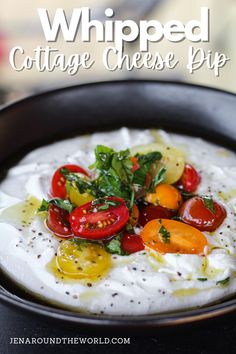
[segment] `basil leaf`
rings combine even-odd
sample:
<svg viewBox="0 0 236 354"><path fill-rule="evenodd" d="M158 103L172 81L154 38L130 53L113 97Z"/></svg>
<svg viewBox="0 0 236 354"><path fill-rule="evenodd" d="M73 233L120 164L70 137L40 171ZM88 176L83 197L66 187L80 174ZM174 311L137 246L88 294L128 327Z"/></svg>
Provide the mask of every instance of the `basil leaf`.
<svg viewBox="0 0 236 354"><path fill-rule="evenodd" d="M125 183L129 183L131 182L133 177L132 166L132 162L130 158L130 154L129 150L124 150L126 151L120 151L119 153L115 153L113 156L111 164L111 166L116 173L120 180Z"/></svg>
<svg viewBox="0 0 236 354"><path fill-rule="evenodd" d="M214 214L216 213L214 205L214 202L211 196L204 196L203 199L205 207L208 209Z"/></svg>
<svg viewBox="0 0 236 354"><path fill-rule="evenodd" d="M224 287L228 285L230 280L230 277L228 277L224 279L216 282L216 285L220 285L220 286Z"/></svg>
<svg viewBox="0 0 236 354"><path fill-rule="evenodd" d="M136 156L138 159L138 164L139 166L143 166L147 164L151 164L156 162L157 161L161 160L162 156L161 152L155 151L153 152L152 152L142 155L137 154Z"/></svg>
<svg viewBox="0 0 236 354"><path fill-rule="evenodd" d="M69 200L65 200L58 198L53 198L55 199L51 199L50 198L49 203L52 203L58 207L65 210L69 213L73 212L74 206Z"/></svg>
<svg viewBox="0 0 236 354"><path fill-rule="evenodd" d="M107 170L109 169L111 165L111 161L113 156L114 150L110 148L103 145L97 145L95 149L95 156L96 160L94 164L89 167L90 169L95 168L101 171L103 170Z"/></svg>
<svg viewBox="0 0 236 354"><path fill-rule="evenodd" d="M159 233L162 235L162 239L164 243L170 243L170 231L169 233L163 225L162 225L159 231Z"/></svg>
<svg viewBox="0 0 236 354"><path fill-rule="evenodd" d="M54 198L47 201L44 199L43 199L40 207L38 208L38 212L43 212L48 211L49 205L52 204L56 205L56 206L69 212L70 213L73 211L74 207L75 206L68 201L70 200L65 200L58 198Z"/></svg>
<svg viewBox="0 0 236 354"><path fill-rule="evenodd" d="M113 169L108 170L110 171L103 171L103 172L99 177L97 181L98 186L100 194L100 195L107 196L113 196L120 197L125 200L128 201L130 200L131 192L131 186L128 184L124 184Z"/></svg>

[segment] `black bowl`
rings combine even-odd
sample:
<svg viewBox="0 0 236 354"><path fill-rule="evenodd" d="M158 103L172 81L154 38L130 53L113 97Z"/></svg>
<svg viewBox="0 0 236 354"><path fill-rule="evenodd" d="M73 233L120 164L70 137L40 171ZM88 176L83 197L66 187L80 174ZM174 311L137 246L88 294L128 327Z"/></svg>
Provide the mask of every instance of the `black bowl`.
<svg viewBox="0 0 236 354"><path fill-rule="evenodd" d="M162 128L170 131L194 136L198 136L236 151L236 95L203 87L176 83L145 81L111 82L85 85L62 89L31 97L0 109L0 163L2 172L21 155L33 148L53 141L71 136L98 131L110 130L123 126L139 128ZM83 315L42 304L17 287L13 282L2 275L1 277L0 298L4 303L54 319L75 323L85 326L96 326L113 328L122 327L134 329L180 325L208 319L234 311L236 307L235 297L217 304L191 310L158 315L138 316L133 317L129 316L116 317L108 316Z"/></svg>

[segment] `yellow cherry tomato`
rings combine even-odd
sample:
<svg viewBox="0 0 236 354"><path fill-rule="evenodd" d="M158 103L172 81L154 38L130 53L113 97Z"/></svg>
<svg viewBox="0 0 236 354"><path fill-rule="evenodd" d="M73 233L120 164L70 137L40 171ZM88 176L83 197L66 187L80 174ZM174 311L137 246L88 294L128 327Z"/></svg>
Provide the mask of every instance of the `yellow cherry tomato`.
<svg viewBox="0 0 236 354"><path fill-rule="evenodd" d="M80 193L78 189L76 187L72 186L71 185L69 192L69 198L71 202L77 206L80 206L92 201L93 199L94 201L94 197L88 193Z"/></svg>
<svg viewBox="0 0 236 354"><path fill-rule="evenodd" d="M166 169L166 171L163 182L168 184L172 184L178 181L182 175L184 170L185 164L185 159L183 153L179 150L171 146L159 143L152 143L150 144L142 145L131 148L131 154L136 155L137 153L141 154L145 154L151 152L158 151L162 154L162 158L160 162L158 162L159 167L164 166Z"/></svg>
<svg viewBox="0 0 236 354"><path fill-rule="evenodd" d="M89 243L82 243L78 245L74 242L66 240L61 243L58 249L56 259L56 263L59 270L68 277L79 279L98 279L108 272L111 266L111 256L107 253L103 247L97 244Z"/></svg>

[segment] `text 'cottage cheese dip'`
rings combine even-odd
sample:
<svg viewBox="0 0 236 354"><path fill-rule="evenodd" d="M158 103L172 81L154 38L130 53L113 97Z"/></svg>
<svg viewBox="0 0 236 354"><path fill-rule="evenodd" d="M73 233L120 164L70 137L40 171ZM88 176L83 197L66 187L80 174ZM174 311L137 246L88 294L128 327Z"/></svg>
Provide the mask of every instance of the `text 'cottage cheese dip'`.
<svg viewBox="0 0 236 354"><path fill-rule="evenodd" d="M236 288L236 213L236 157L234 153L200 139L167 133L163 131L133 130L123 128L116 131L83 136L58 142L32 151L21 160L19 164L11 168L0 186L0 264L2 269L21 286L46 301L72 310L97 314L128 315L152 314L201 306L223 298L234 293ZM158 241L160 246L168 251L158 252L155 248L155 240L148 243L143 227L136 223L132 231L137 234L138 242L145 242L138 252L120 253L101 245L101 241L92 243L93 255L85 242L72 243L71 238L59 238L54 235L45 219L48 211L37 212L43 200L49 202L52 176L61 165L78 165L96 178L97 171L88 169L95 161L94 151L97 145L104 145L117 151L153 143L156 143L167 147L176 148L182 155L186 163L191 164L199 174L199 184L194 194L201 196L207 196L204 202L208 212L214 207L213 200L219 204L225 213L220 225L213 232L195 230L202 239L202 252L184 253L185 248L175 253L172 243L176 236L168 227L170 220L187 227L188 222L182 224L179 215L185 216L184 212L170 216L168 222L160 220L159 231L162 235L162 241ZM93 215L98 211L105 212L111 208L123 208L123 216L128 207L115 201L102 205L94 206ZM96 231L90 222L82 226L91 234ZM151 193L145 202L156 204L152 199L155 194ZM133 163L140 167L141 161L132 159ZM70 219L71 223L77 221L73 210L73 215ZM110 227L114 221L114 216L105 227ZM98 269L100 274L95 278L92 273ZM157 187L164 183L160 175L160 184L156 181ZM187 238L182 246L189 248ZM98 221L96 225L102 229L104 225ZM192 196L186 194L182 201ZM85 270L87 276L80 276ZM136 147L130 152L137 153ZM77 174L81 177L85 178L84 174ZM158 225L157 219L152 224ZM64 227L65 234L69 228ZM91 211L83 211L85 215ZM111 242L110 237L105 242Z"/></svg>

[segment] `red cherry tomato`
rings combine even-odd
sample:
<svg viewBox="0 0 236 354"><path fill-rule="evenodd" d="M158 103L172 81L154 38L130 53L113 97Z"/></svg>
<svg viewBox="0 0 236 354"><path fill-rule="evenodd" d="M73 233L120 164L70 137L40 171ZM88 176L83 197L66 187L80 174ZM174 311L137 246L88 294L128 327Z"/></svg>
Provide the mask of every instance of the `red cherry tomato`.
<svg viewBox="0 0 236 354"><path fill-rule="evenodd" d="M137 170L139 169L138 160L136 157L131 157L132 165L133 163L132 172L138 171Z"/></svg>
<svg viewBox="0 0 236 354"><path fill-rule="evenodd" d="M142 239L138 235L134 234L125 233L121 241L121 244L123 251L128 252L126 253L130 254L141 251L145 248Z"/></svg>
<svg viewBox="0 0 236 354"><path fill-rule="evenodd" d="M215 212L214 213L209 209L206 206L203 198L199 197L193 197L185 202L182 206L179 211L179 215L183 222L192 226L202 231L207 231L211 232L217 229L221 224L225 218L227 214L225 208L221 205L214 201L213 200L213 204Z"/></svg>
<svg viewBox="0 0 236 354"><path fill-rule="evenodd" d="M80 166L74 165L68 164L70 165L64 165L57 169L52 178L51 189L51 193L52 197L57 197L63 199L65 199L67 194L66 187L66 180L65 178L60 172L61 169L64 168L74 173L80 173L85 175L88 176L88 173L82 168Z"/></svg>
<svg viewBox="0 0 236 354"><path fill-rule="evenodd" d="M182 177L180 179L177 184L178 185L187 192L192 193L190 192L195 192L199 184L200 184L201 178L199 174L193 166L189 164L186 164L184 170Z"/></svg>
<svg viewBox="0 0 236 354"><path fill-rule="evenodd" d="M114 197L106 197L108 198L103 198L103 202L95 205L93 201L75 209L70 215L70 221L73 231L75 235L83 238L97 240L103 239L111 236L117 233L124 227L127 222L129 218L129 211L123 199ZM109 206L109 200L111 203Z"/></svg>
<svg viewBox="0 0 236 354"><path fill-rule="evenodd" d="M48 211L48 216L46 222L49 229L55 234L60 237L65 238L71 237L73 233L72 232L71 227L69 221L69 213L65 210L58 207L52 204L50 204Z"/></svg>
<svg viewBox="0 0 236 354"><path fill-rule="evenodd" d="M143 208L140 213L139 220L140 225L144 227L148 222L154 219L169 219L173 216L173 212L170 210L161 206L148 205Z"/></svg>

